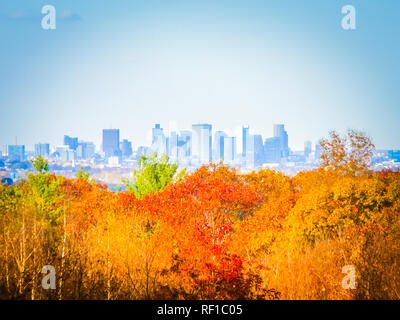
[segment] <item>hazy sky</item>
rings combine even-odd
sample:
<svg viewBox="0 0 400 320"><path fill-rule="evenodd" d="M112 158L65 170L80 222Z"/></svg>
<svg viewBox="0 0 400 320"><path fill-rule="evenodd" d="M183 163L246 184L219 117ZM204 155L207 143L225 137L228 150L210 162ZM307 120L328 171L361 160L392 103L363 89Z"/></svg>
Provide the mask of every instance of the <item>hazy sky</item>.
<svg viewBox="0 0 400 320"><path fill-rule="evenodd" d="M196 1L144 0L140 1L106 0L1 0L0 5L0 144L12 144L15 136L31 150L36 142L62 143L63 135L67 134L100 144L102 128L121 128L121 138L131 139L135 147L148 143L149 133L155 122L167 128L189 129L192 123L205 122L213 124L213 130L225 130L232 135L240 124L249 124L252 133L259 133L266 137L271 136L273 123L284 123L289 135L289 147L302 150L305 139L315 142L333 128L343 132L348 128L362 129L372 136L378 148L399 148L400 100L400 0L342 0L232 0ZM346 31L341 28L341 7L348 4L354 5L357 11L357 30ZM41 7L47 4L53 4L57 11L57 30L41 29Z"/></svg>

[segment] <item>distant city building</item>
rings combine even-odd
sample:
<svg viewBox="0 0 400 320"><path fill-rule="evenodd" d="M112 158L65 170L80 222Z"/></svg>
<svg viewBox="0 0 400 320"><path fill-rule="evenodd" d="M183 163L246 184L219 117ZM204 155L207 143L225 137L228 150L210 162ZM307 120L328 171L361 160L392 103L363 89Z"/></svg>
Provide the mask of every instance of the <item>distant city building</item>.
<svg viewBox="0 0 400 320"><path fill-rule="evenodd" d="M168 154L167 145L167 139L164 134L163 128L160 127L160 124L155 124L155 126L152 130L152 143L151 148L153 152L157 153L158 157L164 154Z"/></svg>
<svg viewBox="0 0 400 320"><path fill-rule="evenodd" d="M120 134L119 129L103 129L102 149L106 157L107 158L113 156L121 156L120 145Z"/></svg>
<svg viewBox="0 0 400 320"><path fill-rule="evenodd" d="M224 138L228 137L227 136L225 132L221 131L216 131L214 135L213 148L212 154L213 158L213 162L219 162L224 160Z"/></svg>
<svg viewBox="0 0 400 320"><path fill-rule="evenodd" d="M8 145L8 157L10 161L24 161L25 159L25 146L23 145Z"/></svg>
<svg viewBox="0 0 400 320"><path fill-rule="evenodd" d="M274 137L270 138L266 138L264 144L264 150L265 162L270 163L280 163L281 159L281 141L279 137Z"/></svg>
<svg viewBox="0 0 400 320"><path fill-rule="evenodd" d="M92 142L88 142L80 141L79 140L78 145L76 152L76 155L77 159L81 159L85 160L90 159L95 156L95 144Z"/></svg>
<svg viewBox="0 0 400 320"><path fill-rule="evenodd" d="M78 138L76 137L71 137L67 135L64 135L64 145L68 146L70 149L76 151L76 150L78 146Z"/></svg>
<svg viewBox="0 0 400 320"><path fill-rule="evenodd" d="M395 160L395 162L400 162L400 150L389 150L388 153L388 158L391 160Z"/></svg>
<svg viewBox="0 0 400 320"><path fill-rule="evenodd" d="M50 156L50 147L49 143L37 143L39 144L35 144L35 151L34 153L35 157L39 156L39 155L46 158Z"/></svg>
<svg viewBox="0 0 400 320"><path fill-rule="evenodd" d="M212 161L212 124L193 124L192 127L192 156L197 158L201 164L206 164Z"/></svg>
<svg viewBox="0 0 400 320"><path fill-rule="evenodd" d="M178 132L172 131L168 140L168 155L173 161L177 161L179 157L179 150L178 143L179 137L177 133Z"/></svg>
<svg viewBox="0 0 400 320"><path fill-rule="evenodd" d="M246 167L251 168L255 168L260 166L265 162L264 155L264 148L261 135L249 135L247 140L246 143L246 155L245 159Z"/></svg>
<svg viewBox="0 0 400 320"><path fill-rule="evenodd" d="M248 145L249 135L250 135L249 130L249 126L247 125L242 127L242 154L243 158L246 158Z"/></svg>
<svg viewBox="0 0 400 320"><path fill-rule="evenodd" d="M192 134L192 132L190 131L181 131L179 136L178 138L179 158L189 158L191 155Z"/></svg>
<svg viewBox="0 0 400 320"><path fill-rule="evenodd" d="M127 158L131 157L132 153L133 153L132 148L132 143L126 139L124 139L121 143L121 147L122 157Z"/></svg>
<svg viewBox="0 0 400 320"><path fill-rule="evenodd" d="M288 135L284 128L284 125L282 124L275 124L274 127L274 137L276 137L280 139L280 147L281 157L286 157L289 155L288 140Z"/></svg>
<svg viewBox="0 0 400 320"><path fill-rule="evenodd" d="M75 151L70 149L69 146L65 145L61 145L63 146L57 146L56 148L56 152L58 155L58 160L61 161L65 162L66 161L71 161L75 160Z"/></svg>
<svg viewBox="0 0 400 320"><path fill-rule="evenodd" d="M235 160L236 154L236 138L234 137L221 136L221 137L223 140L223 161L226 163L231 163Z"/></svg>

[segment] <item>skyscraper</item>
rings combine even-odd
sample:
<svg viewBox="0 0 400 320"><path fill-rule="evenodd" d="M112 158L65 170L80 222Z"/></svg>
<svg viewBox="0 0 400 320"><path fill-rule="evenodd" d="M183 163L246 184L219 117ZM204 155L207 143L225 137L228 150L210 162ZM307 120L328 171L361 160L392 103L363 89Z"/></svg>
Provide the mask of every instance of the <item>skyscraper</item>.
<svg viewBox="0 0 400 320"><path fill-rule="evenodd" d="M40 155L40 156L45 157L49 157L50 153L50 145L47 143L37 143L39 144L35 144L35 155L36 157Z"/></svg>
<svg viewBox="0 0 400 320"><path fill-rule="evenodd" d="M191 156L192 133L193 132L189 131L183 130L185 131L181 131L179 136L178 139L179 154L179 158L186 158Z"/></svg>
<svg viewBox="0 0 400 320"><path fill-rule="evenodd" d="M288 135L284 128L284 125L282 124L275 124L274 127L274 137L278 137L280 140L280 147L281 157L286 157L289 155L288 140Z"/></svg>
<svg viewBox="0 0 400 320"><path fill-rule="evenodd" d="M121 147L122 157L127 158L129 158L132 154L133 153L132 148L132 143L126 139L124 139L121 143Z"/></svg>
<svg viewBox="0 0 400 320"><path fill-rule="evenodd" d="M192 127L193 134L192 137L192 156L198 158L199 162L203 164L209 163L212 159L212 124L193 124Z"/></svg>
<svg viewBox="0 0 400 320"><path fill-rule="evenodd" d="M248 135L247 146L245 161L246 167L251 168L255 168L261 166L264 161L264 150L263 146L262 137L261 135Z"/></svg>
<svg viewBox="0 0 400 320"><path fill-rule="evenodd" d="M226 163L231 163L235 160L236 152L236 138L234 137L230 137L224 136L226 137L221 137L223 140L223 149L224 147L223 156L223 161Z"/></svg>
<svg viewBox="0 0 400 320"><path fill-rule="evenodd" d="M280 149L281 145L281 141L279 137L273 137L271 138L266 138L264 144L264 149L265 161L268 163L280 163L281 157L281 151Z"/></svg>
<svg viewBox="0 0 400 320"><path fill-rule="evenodd" d="M168 142L168 151L169 151L168 155L172 160L177 161L179 157L178 148L178 143L179 137L177 133L178 132L172 131L174 132L171 132Z"/></svg>
<svg viewBox="0 0 400 320"><path fill-rule="evenodd" d="M78 146L76 151L76 155L78 159L88 159L92 158L95 154L95 146L93 142L88 142L80 141L79 143L78 141Z"/></svg>
<svg viewBox="0 0 400 320"><path fill-rule="evenodd" d="M153 152L157 153L158 157L164 154L168 154L167 144L167 140L164 134L163 130L160 126L160 124L155 124L155 126L152 130L152 143L151 148Z"/></svg>
<svg viewBox="0 0 400 320"><path fill-rule="evenodd" d="M25 159L25 146L23 145L8 145L8 158L12 161L24 161Z"/></svg>
<svg viewBox="0 0 400 320"><path fill-rule="evenodd" d="M213 162L219 162L224 160L224 138L227 137L226 133L222 131L216 131L214 135L213 148Z"/></svg>
<svg viewBox="0 0 400 320"><path fill-rule="evenodd" d="M76 151L76 150L78 146L78 138L76 137L71 137L67 135L64 135L64 145L68 146L70 149Z"/></svg>
<svg viewBox="0 0 400 320"><path fill-rule="evenodd" d="M71 150L68 145L64 145L56 147L56 152L58 155L58 160L63 161L71 161L75 160L74 150Z"/></svg>
<svg viewBox="0 0 400 320"><path fill-rule="evenodd" d="M163 130L160 126L160 124L155 124L155 126L156 127L152 128L152 143L154 143L157 138L157 136L162 135L163 135Z"/></svg>
<svg viewBox="0 0 400 320"><path fill-rule="evenodd" d="M107 158L113 156L121 156L121 153L119 145L120 145L120 134L119 129L104 129L103 131L102 148L104 153Z"/></svg>
<svg viewBox="0 0 400 320"><path fill-rule="evenodd" d="M247 125L242 127L242 154L243 158L246 158L248 145L249 135L249 126Z"/></svg>
<svg viewBox="0 0 400 320"><path fill-rule="evenodd" d="M262 135L256 134L258 135L252 135L252 137L254 141L254 167L259 167L265 162L264 149L263 144Z"/></svg>

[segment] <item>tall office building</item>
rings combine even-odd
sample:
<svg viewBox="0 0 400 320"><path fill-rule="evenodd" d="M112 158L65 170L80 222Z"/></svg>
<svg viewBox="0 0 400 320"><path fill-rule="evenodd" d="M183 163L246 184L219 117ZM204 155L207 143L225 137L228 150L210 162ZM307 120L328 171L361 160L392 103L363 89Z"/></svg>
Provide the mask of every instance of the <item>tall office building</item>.
<svg viewBox="0 0 400 320"><path fill-rule="evenodd" d="M173 161L177 161L179 157L179 153L178 144L179 137L176 131L171 132L171 133L167 143L168 145L168 155Z"/></svg>
<svg viewBox="0 0 400 320"><path fill-rule="evenodd" d="M230 137L224 136L226 137L221 137L223 140L223 161L226 163L231 163L235 160L236 154L236 138L234 137Z"/></svg>
<svg viewBox="0 0 400 320"><path fill-rule="evenodd" d="M249 135L248 138L246 148L247 148L246 153L245 161L246 167L251 168L255 168L261 166L264 161L264 149L261 135Z"/></svg>
<svg viewBox="0 0 400 320"><path fill-rule="evenodd" d="M78 141L78 146L76 152L76 157L79 159L88 159L92 158L95 154L95 146L93 142L88 142L80 141L79 143Z"/></svg>
<svg viewBox="0 0 400 320"><path fill-rule="evenodd" d="M164 129L160 127L160 124L155 124L155 126L156 127L152 128L152 143L154 143L159 135L164 135L163 130Z"/></svg>
<svg viewBox="0 0 400 320"><path fill-rule="evenodd" d="M160 126L160 124L155 124L155 126L152 130L152 143L151 148L153 152L157 153L158 156L162 156L164 154L168 154L168 143L167 139L164 134L163 130Z"/></svg>
<svg viewBox="0 0 400 320"><path fill-rule="evenodd" d="M224 138L228 137L227 136L225 132L221 131L216 131L214 135L213 148L212 154L213 158L213 162L219 162L224 160Z"/></svg>
<svg viewBox="0 0 400 320"><path fill-rule="evenodd" d="M281 157L281 141L279 137L274 137L270 138L266 138L264 144L264 150L265 162L270 163L280 163Z"/></svg>
<svg viewBox="0 0 400 320"><path fill-rule="evenodd" d="M68 146L71 150L76 150L78 146L78 138L76 137L71 137L67 135L64 135L64 145Z"/></svg>
<svg viewBox="0 0 400 320"><path fill-rule="evenodd" d="M49 157L50 153L50 145L47 143L37 143L39 144L35 144L35 157L39 156L39 155L43 157Z"/></svg>
<svg viewBox="0 0 400 320"><path fill-rule="evenodd" d="M248 145L249 135L250 135L249 130L249 126L247 125L242 127L242 154L243 158L246 158Z"/></svg>
<svg viewBox="0 0 400 320"><path fill-rule="evenodd" d="M25 159L25 146L23 145L8 145L8 158L12 161L24 161Z"/></svg>
<svg viewBox="0 0 400 320"><path fill-rule="evenodd" d="M129 158L132 154L133 153L132 148L132 143L126 139L124 139L121 143L121 147L122 157L127 158Z"/></svg>
<svg viewBox="0 0 400 320"><path fill-rule="evenodd" d="M288 139L288 135L284 128L284 125L282 124L275 124L274 127L274 137L276 137L280 139L280 147L281 157L287 157L289 154Z"/></svg>
<svg viewBox="0 0 400 320"><path fill-rule="evenodd" d="M121 153L119 145L120 145L120 134L119 129L104 129L103 132L102 147L106 157L117 156L121 156Z"/></svg>
<svg viewBox="0 0 400 320"><path fill-rule="evenodd" d="M260 135L256 134L258 135L253 135L254 145L254 155L255 153L254 166L256 167L260 167L264 162L265 164L264 148L263 144L262 135Z"/></svg>
<svg viewBox="0 0 400 320"><path fill-rule="evenodd" d="M191 156L191 149L192 137L192 133L193 132L184 130L185 131L181 131L179 136L178 138L179 158L187 158Z"/></svg>
<svg viewBox="0 0 400 320"><path fill-rule="evenodd" d="M58 155L58 160L63 161L74 161L76 157L76 153L75 151L70 149L69 146L65 145L60 146L56 147L56 152Z"/></svg>
<svg viewBox="0 0 400 320"><path fill-rule="evenodd" d="M192 135L192 156L197 158L201 164L206 164L212 161L212 124L193 124L192 127L193 134Z"/></svg>

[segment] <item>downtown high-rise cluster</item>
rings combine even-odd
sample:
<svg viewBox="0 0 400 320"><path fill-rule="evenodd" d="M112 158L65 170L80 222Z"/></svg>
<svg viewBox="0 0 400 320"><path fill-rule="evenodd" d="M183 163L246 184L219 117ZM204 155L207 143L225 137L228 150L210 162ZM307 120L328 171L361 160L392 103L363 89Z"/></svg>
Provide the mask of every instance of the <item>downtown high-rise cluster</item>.
<svg viewBox="0 0 400 320"><path fill-rule="evenodd" d="M152 140L150 146L141 146L135 151L135 156L155 154L160 155L166 154L172 162L177 162L182 166L197 167L204 164L222 162L227 164L244 168L257 168L267 163L279 163L283 160L292 157L306 162L312 151L311 142L307 141L302 155L291 154L288 144L288 135L283 124L275 124L273 137L263 139L261 134L250 134L249 126L242 126L241 152L238 152L238 139L234 136L230 136L223 131L213 131L212 124L193 124L191 130L171 131L168 135L160 125L156 123L152 131ZM133 154L130 141L124 140L120 143L119 129L103 129L102 150L105 158L111 163L119 163ZM317 145L316 152L317 158L319 151Z"/></svg>

